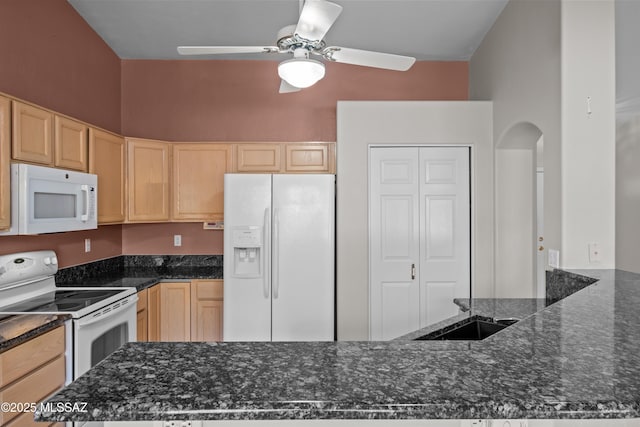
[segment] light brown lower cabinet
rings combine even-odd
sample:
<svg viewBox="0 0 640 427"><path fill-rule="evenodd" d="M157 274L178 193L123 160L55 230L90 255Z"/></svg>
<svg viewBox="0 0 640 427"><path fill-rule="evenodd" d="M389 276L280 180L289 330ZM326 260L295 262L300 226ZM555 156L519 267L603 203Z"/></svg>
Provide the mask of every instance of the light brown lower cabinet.
<svg viewBox="0 0 640 427"><path fill-rule="evenodd" d="M191 341L190 333L191 305L190 290L191 286L190 282L168 282L160 284L160 337L161 341Z"/></svg>
<svg viewBox="0 0 640 427"><path fill-rule="evenodd" d="M136 321L137 329L137 341L142 342L148 341L148 288L138 292L137 311Z"/></svg>
<svg viewBox="0 0 640 427"><path fill-rule="evenodd" d="M223 280L194 280L191 284L191 341L222 341L223 307Z"/></svg>
<svg viewBox="0 0 640 427"><path fill-rule="evenodd" d="M64 326L59 327L0 354L0 402L40 402L63 386L65 378L65 358L64 353L65 337ZM44 424L33 422L33 413L13 412L0 412L0 426L40 426Z"/></svg>
<svg viewBox="0 0 640 427"><path fill-rule="evenodd" d="M163 282L138 293L138 341L222 341L223 297L223 281L217 279L213 280L193 280L189 282Z"/></svg>

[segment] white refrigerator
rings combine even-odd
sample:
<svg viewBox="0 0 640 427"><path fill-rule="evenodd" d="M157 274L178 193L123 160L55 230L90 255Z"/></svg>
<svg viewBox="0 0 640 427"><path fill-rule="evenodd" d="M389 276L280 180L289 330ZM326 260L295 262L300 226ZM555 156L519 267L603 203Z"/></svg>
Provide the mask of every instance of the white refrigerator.
<svg viewBox="0 0 640 427"><path fill-rule="evenodd" d="M224 181L224 285L223 340L229 341L334 341L335 282L335 176L327 174L226 174Z"/></svg>

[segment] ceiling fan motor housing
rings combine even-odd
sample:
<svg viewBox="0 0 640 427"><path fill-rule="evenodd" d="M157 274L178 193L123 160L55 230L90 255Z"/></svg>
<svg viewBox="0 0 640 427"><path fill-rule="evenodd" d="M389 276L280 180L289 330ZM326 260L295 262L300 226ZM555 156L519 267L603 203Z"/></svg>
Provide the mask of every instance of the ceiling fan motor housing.
<svg viewBox="0 0 640 427"><path fill-rule="evenodd" d="M295 32L297 25L289 25L279 30L277 36L277 45L281 53L288 52L294 52L299 49L304 49L311 53L316 53L320 54L326 45L323 40L309 40L299 36Z"/></svg>

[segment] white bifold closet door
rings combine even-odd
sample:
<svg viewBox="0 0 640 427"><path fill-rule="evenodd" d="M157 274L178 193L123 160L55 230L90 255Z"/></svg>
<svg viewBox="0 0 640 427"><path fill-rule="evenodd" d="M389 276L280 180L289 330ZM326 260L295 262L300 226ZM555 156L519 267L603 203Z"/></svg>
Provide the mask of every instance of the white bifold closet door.
<svg viewBox="0 0 640 427"><path fill-rule="evenodd" d="M470 192L469 147L432 147L370 147L369 203L369 223L370 339L375 340L392 339L455 315L459 311L452 299L470 297Z"/></svg>

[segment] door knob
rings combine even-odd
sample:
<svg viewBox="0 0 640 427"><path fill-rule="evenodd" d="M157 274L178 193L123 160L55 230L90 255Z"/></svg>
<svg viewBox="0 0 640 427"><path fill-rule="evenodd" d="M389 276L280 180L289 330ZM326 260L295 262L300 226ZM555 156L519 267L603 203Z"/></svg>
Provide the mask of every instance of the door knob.
<svg viewBox="0 0 640 427"><path fill-rule="evenodd" d="M543 246L539 246L538 250L541 251L545 250L544 249L544 247Z"/></svg>
<svg viewBox="0 0 640 427"><path fill-rule="evenodd" d="M540 236L539 239L540 243L541 242L544 240L542 236Z"/></svg>

